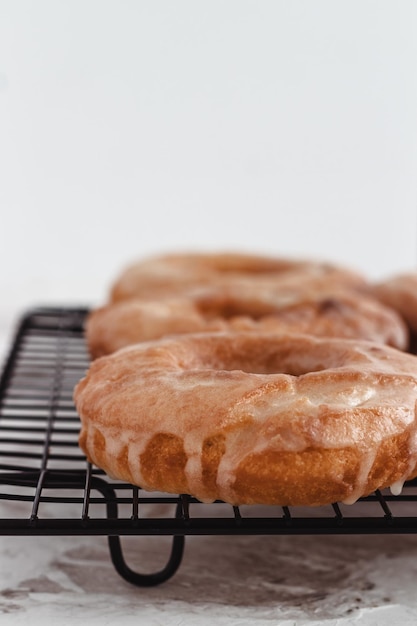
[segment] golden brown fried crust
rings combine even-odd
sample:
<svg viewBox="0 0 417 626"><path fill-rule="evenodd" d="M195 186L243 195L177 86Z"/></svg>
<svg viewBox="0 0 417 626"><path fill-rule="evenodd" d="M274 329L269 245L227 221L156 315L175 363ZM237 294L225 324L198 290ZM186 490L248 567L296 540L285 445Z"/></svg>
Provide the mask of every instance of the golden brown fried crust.
<svg viewBox="0 0 417 626"><path fill-rule="evenodd" d="M133 299L119 302L93 311L88 318L86 326L86 336L91 356L95 358L108 354L133 343L157 339L172 334L219 331L288 332L304 333L320 336L362 339L383 343L405 350L408 346L408 332L405 324L397 313L370 297L344 292L340 292L330 295L326 293L307 293L294 287L288 288L281 293L273 293L253 284L242 296L239 289L211 288L190 292L182 297L168 298L156 301Z"/></svg>
<svg viewBox="0 0 417 626"><path fill-rule="evenodd" d="M415 411L417 396L417 357L375 343L297 335L247 333L210 333L185 335L129 347L93 362L87 375L77 386L74 397L82 422L80 445L90 460L112 475L151 490L188 493L204 501L219 499L235 504L321 505L339 500L352 501L375 490L403 481L415 475L417 462L417 425Z"/></svg>

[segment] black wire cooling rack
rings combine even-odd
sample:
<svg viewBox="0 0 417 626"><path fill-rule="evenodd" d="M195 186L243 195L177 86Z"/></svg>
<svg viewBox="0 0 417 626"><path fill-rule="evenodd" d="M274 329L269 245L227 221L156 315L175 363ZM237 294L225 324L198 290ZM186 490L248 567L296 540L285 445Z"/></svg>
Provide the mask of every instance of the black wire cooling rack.
<svg viewBox="0 0 417 626"><path fill-rule="evenodd" d="M142 586L156 585L170 578L180 566L186 535L263 535L417 533L417 490L415 482L407 483L401 497L379 491L351 506L339 504L314 509L279 507L233 507L224 503L204 504L185 494L173 495L146 492L135 486L113 480L88 463L78 447L79 419L72 400L73 387L84 374L88 366L88 357L83 336L83 324L88 310L64 308L44 308L31 311L22 318L0 380L0 498L3 502L0 511L0 535L100 535L108 537L111 559L118 573L129 582ZM132 570L124 559L120 538L127 535L172 536L171 552L164 568L152 574L142 574Z"/></svg>

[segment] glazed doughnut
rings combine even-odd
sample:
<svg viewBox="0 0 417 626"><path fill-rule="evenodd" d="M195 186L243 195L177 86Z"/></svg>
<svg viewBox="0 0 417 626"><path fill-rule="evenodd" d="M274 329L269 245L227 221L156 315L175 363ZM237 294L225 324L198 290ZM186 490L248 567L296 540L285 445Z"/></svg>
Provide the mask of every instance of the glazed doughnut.
<svg viewBox="0 0 417 626"><path fill-rule="evenodd" d="M282 288L290 284L312 289L324 286L362 288L366 285L365 279L358 273L326 263L273 258L254 255L231 253L216 253L208 254L190 253L188 254L174 254L149 258L135 263L122 272L111 288L110 301L115 302L134 297L159 299L168 295L178 295L195 287L210 286L239 286L242 290L255 282L272 288L279 280Z"/></svg>
<svg viewBox="0 0 417 626"><path fill-rule="evenodd" d="M395 312L374 300L347 293L332 295L310 295L289 289L279 294L274 294L254 286L242 295L238 290L208 289L190 293L185 297L150 301L135 299L125 300L93 311L87 319L85 335L92 359L108 354L133 343L151 340L172 334L219 331L298 332L321 336L365 339L387 344L405 350L408 345L408 333L405 324Z"/></svg>
<svg viewBox="0 0 417 626"><path fill-rule="evenodd" d="M396 275L374 286L373 295L385 304L398 312L404 319L413 333L417 333L417 272L410 272Z"/></svg>
<svg viewBox="0 0 417 626"><path fill-rule="evenodd" d="M74 398L82 423L79 441L81 448L92 462L112 476L149 490L191 494L203 502L219 499L234 504L324 505L336 501L351 503L361 496L391 485L394 492L399 492L404 481L416 474L417 452L417 428L415 408L417 397L417 357L376 343L308 336L247 333L207 333L183 335L131 346L93 362L85 378L76 386Z"/></svg>

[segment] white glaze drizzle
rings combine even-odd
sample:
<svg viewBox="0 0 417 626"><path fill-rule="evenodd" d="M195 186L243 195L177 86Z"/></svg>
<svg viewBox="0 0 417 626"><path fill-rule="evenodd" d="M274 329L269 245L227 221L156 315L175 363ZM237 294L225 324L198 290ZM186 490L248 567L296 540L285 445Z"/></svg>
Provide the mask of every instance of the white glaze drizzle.
<svg viewBox="0 0 417 626"><path fill-rule="evenodd" d="M364 493L369 479L369 475L375 460L378 450L378 446L375 446L374 448L363 454L362 459L354 488L350 495L342 501L343 504L350 505L354 504Z"/></svg>
<svg viewBox="0 0 417 626"><path fill-rule="evenodd" d="M390 486L390 491L392 495L397 496L401 495L405 480L399 480L395 482Z"/></svg>

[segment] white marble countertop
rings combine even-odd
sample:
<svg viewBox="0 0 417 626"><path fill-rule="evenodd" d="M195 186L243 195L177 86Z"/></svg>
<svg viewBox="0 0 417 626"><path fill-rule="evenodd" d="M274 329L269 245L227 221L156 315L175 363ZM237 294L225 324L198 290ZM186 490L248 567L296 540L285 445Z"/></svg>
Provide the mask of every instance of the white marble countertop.
<svg viewBox="0 0 417 626"><path fill-rule="evenodd" d="M0 624L42 624L48 619L57 624L124 624L200 626L213 623L237 626L253 624L261 626L315 624L341 625L356 623L379 626L390 623L416 624L417 604L414 575L417 569L417 543L415 537L349 537L199 537L188 539L183 564L175 576L165 584L154 588L136 588L123 581L112 567L105 538L0 538L1 573ZM144 563L157 562L166 551L166 540L131 539L130 560Z"/></svg>

